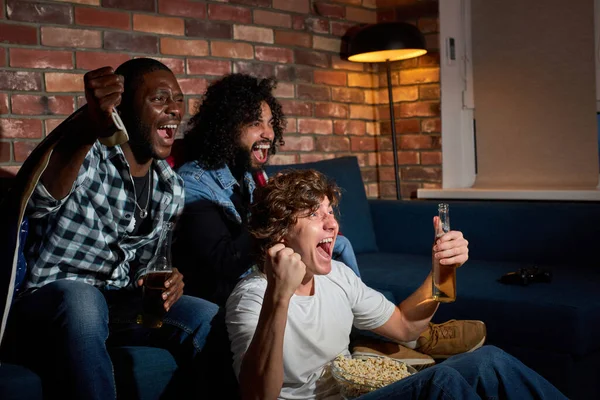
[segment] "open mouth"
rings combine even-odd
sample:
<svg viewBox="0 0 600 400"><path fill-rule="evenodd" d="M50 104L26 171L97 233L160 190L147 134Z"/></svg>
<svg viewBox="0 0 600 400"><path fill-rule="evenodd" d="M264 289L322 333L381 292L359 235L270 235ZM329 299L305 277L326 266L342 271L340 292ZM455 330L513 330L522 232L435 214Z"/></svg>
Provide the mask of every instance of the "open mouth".
<svg viewBox="0 0 600 400"><path fill-rule="evenodd" d="M178 124L164 124L166 125L159 126L157 130L159 136L166 145L169 145L173 143L178 128Z"/></svg>
<svg viewBox="0 0 600 400"><path fill-rule="evenodd" d="M268 156L269 150L271 146L270 143L266 142L258 142L260 143L255 143L252 148L252 153L254 158L261 164L266 162L268 158Z"/></svg>
<svg viewBox="0 0 600 400"><path fill-rule="evenodd" d="M325 238L320 241L317 245L317 252L323 257L327 259L331 259L332 255L333 238L329 237L331 238Z"/></svg>

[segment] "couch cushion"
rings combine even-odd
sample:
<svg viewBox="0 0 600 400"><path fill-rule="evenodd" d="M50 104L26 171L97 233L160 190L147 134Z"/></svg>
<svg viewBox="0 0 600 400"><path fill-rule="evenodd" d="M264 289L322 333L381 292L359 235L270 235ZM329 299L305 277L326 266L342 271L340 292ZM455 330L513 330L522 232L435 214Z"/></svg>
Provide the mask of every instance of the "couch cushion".
<svg viewBox="0 0 600 400"><path fill-rule="evenodd" d="M554 280L550 283L535 283L528 286L503 285L497 279L504 274L531 265L517 263L471 260L457 271L457 301L450 304L442 304L434 318L435 323L453 319L479 319L486 323L488 330L488 343L500 346L509 345L576 355L583 355L600 349L600 343L597 339L600 335L600 297L593 295L600 286L600 273L566 265L546 267L552 271ZM358 255L358 260L364 282L375 289L391 291L398 300L402 300L412 293L424 280L431 268L431 256L384 253Z"/></svg>
<svg viewBox="0 0 600 400"><path fill-rule="evenodd" d="M284 169L316 169L335 181L342 190L342 195L339 210L340 233L348 237L356 253L365 253L378 251L368 202L358 162L355 155L333 159L301 164L266 166L267 175L271 175Z"/></svg>
<svg viewBox="0 0 600 400"><path fill-rule="evenodd" d="M42 399L42 387L41 380L37 374L22 366L5 363L0 364L0 399L7 400L29 400Z"/></svg>

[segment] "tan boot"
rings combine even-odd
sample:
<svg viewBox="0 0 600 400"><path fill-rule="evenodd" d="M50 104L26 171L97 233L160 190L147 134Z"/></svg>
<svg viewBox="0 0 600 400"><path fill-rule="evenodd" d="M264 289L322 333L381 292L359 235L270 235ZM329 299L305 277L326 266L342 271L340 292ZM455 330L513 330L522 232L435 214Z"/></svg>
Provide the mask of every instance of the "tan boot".
<svg viewBox="0 0 600 400"><path fill-rule="evenodd" d="M353 346L352 355L372 355L385 356L399 360L419 370L426 368L435 364L435 362L432 357L426 355L405 347L399 344L375 339L362 339Z"/></svg>
<svg viewBox="0 0 600 400"><path fill-rule="evenodd" d="M430 323L429 329L421 334L417 342L416 350L422 353L429 355L435 359L445 359L454 355L473 351L479 348L485 343L486 335L486 329L485 325L482 321L472 320L450 320L441 324L436 324Z"/></svg>

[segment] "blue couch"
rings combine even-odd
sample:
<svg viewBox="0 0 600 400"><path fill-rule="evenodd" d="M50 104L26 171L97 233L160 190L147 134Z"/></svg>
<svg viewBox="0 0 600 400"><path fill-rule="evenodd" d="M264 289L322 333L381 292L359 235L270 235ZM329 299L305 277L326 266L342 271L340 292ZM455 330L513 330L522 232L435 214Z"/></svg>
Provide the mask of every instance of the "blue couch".
<svg viewBox="0 0 600 400"><path fill-rule="evenodd" d="M470 260L458 272L458 298L455 303L442 305L435 317L435 323L451 319L479 319L486 323L488 331L487 343L496 345L517 357L545 377L572 399L600 398L600 369L596 364L600 351L600 343L594 340L600 333L600 298L593 295L600 287L600 271L594 252L600 247L594 241L600 237L600 203L550 202L467 201L450 201L451 227L462 231L470 243ZM333 178L343 190L340 211L340 232L349 238L356 252L363 280L372 287L386 293L398 300L405 298L421 284L431 267L432 217L437 213L437 201L404 201L367 200L357 160L354 156L335 159L306 164L268 167L269 174L288 168L315 168ZM120 398L154 399L172 391L177 375L177 366L168 352L158 349L138 347L115 349L112 353ZM32 397L9 397L17 384L39 394L39 378L28 370L4 364L0 368L0 398L36 398ZM525 287L503 285L497 279L505 273L534 265L551 269L554 278L552 283L536 283ZM143 387L142 382L153 382L151 387Z"/></svg>
<svg viewBox="0 0 600 400"><path fill-rule="evenodd" d="M596 250L600 248L596 241L600 239L600 203L503 201L449 201L451 228L462 231L469 241L470 259L457 273L457 302L440 306L433 322L441 322L451 319L477 319L486 322L488 335L487 342L507 351L549 380L568 396L574 399L600 398L600 368L597 364L600 351L600 303L600 267ZM314 168L333 178L343 190L340 206L340 231L353 243L363 280L370 286L384 292L391 292L397 301L407 297L421 284L431 268L431 248L433 240L432 217L437 214L437 201L413 200L403 201L367 200L359 167L355 156L304 164L268 167L269 174L288 168ZM497 280L506 273L534 265L550 270L553 275L552 283L534 283L528 286L504 285Z"/></svg>

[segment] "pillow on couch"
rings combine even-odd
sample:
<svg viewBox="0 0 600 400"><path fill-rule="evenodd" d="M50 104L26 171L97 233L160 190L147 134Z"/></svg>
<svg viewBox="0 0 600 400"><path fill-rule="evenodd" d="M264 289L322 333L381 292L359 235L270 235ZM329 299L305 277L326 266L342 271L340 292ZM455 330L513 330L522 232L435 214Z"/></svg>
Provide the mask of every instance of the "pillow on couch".
<svg viewBox="0 0 600 400"><path fill-rule="evenodd" d="M342 194L339 206L339 215L340 233L349 239L356 253L378 252L370 210L357 158L353 155L333 159L301 164L278 165L268 166L264 168L269 176L286 169L315 169L335 181L341 189Z"/></svg>

